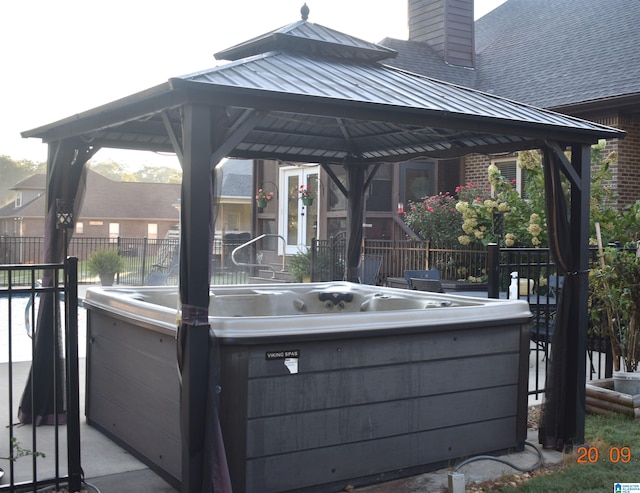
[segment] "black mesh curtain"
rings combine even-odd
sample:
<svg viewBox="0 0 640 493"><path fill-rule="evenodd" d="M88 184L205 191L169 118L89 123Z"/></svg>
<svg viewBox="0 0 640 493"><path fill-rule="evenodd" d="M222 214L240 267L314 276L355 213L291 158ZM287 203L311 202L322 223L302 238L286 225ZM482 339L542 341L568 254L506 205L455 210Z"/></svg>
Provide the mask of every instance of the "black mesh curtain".
<svg viewBox="0 0 640 493"><path fill-rule="evenodd" d="M347 180L348 190L347 205L348 209L347 220L347 241L346 264L347 268L345 280L358 283L360 282L360 264L362 257L362 248L363 228L362 224L364 217L364 194L366 165L349 164L347 167Z"/></svg>
<svg viewBox="0 0 640 493"><path fill-rule="evenodd" d="M60 310L55 310L54 305L58 302L56 293L48 292L41 295L36 327L34 335L35 341L32 365L19 408L18 417L22 423L49 424L65 422L66 416L64 406L64 356L60 326ZM63 261L66 247L71 235L58 228L57 203L71 204L74 219L80 209L85 189L85 165L88 160L97 150L65 141L59 141L49 145L47 180L47 199L46 203L44 259L44 263L59 263ZM53 286L52 271L46 271L41 282L45 288ZM56 312L58 316L52 316Z"/></svg>
<svg viewBox="0 0 640 493"><path fill-rule="evenodd" d="M558 270L558 275L565 276L564 286L559 295L551 348L549 368L546 377L545 398L539 431L539 441L544 447L561 450L566 446L574 443L576 431L573 425L575 417L571 415L575 410L575 394L572 389L576 382L572 381L574 373L571 367L575 359L573 355L576 351L578 323L569 323L572 317L571 306L580 287L579 264L579 256L574 251L581 246L572 244L572 231L567 202L562 188L559 158L547 149L544 153L544 169L549 245ZM588 210L581 213L588 214Z"/></svg>

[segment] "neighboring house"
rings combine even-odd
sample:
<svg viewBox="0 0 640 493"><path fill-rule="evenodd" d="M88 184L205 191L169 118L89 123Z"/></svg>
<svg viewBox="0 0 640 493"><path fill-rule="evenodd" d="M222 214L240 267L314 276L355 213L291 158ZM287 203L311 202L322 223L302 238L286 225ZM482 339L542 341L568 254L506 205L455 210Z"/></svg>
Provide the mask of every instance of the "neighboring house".
<svg viewBox="0 0 640 493"><path fill-rule="evenodd" d="M114 181L88 169L83 204L75 225L74 238L79 239L109 238L116 242L118 238L146 238L151 240L177 237L180 219L181 184L130 182ZM234 244L250 238L252 207L252 184L253 160L233 160L231 166L224 166L230 160L225 160L217 168L216 179L219 201L217 209L216 232L216 249L223 248L219 240L226 238ZM44 218L46 203L46 174L35 174L19 182L11 189L15 191L15 200L0 209L0 262L15 262L10 252L12 247L3 247L3 241L8 238L44 238ZM25 254L20 261L36 258Z"/></svg>
<svg viewBox="0 0 640 493"><path fill-rule="evenodd" d="M88 169L85 194L80 214L76 222L75 237L136 237L163 238L169 230L176 229L179 221L178 205L180 196L180 184L167 184L114 181ZM20 199L0 209L0 235L23 237L44 237L44 226L46 178L45 174L36 174L16 184L13 188Z"/></svg>
<svg viewBox="0 0 640 493"><path fill-rule="evenodd" d="M216 237L223 237L230 234L251 233L252 198L253 194L252 185L253 161L234 159L221 162L221 171L218 175L220 189L219 200L218 220L216 220Z"/></svg>
<svg viewBox="0 0 640 493"><path fill-rule="evenodd" d="M640 50L636 49L640 41L640 9L634 8L625 0L510 0L475 22L473 18L473 0L408 0L409 40L384 39L380 44L397 51L397 57L386 59L383 63L441 80L622 129L628 133L626 140L609 142L607 148L618 152L618 163L613 170L612 183L619 195L621 205L635 201L640 195ZM311 163L294 164L271 161L257 161L254 187L277 191L277 198L262 209L258 209L253 234L278 233L286 239L286 247L262 246L272 255L291 254L310 244L312 237L324 239L346 230L345 198L322 168ZM473 155L454 159L425 159L396 166L380 166L367 192L365 237L401 239L408 233L398 213L402 204L439 192L454 192L455 188L466 183L487 185L487 166L493 162L510 178L515 178L522 185L515 155ZM316 196L313 206L305 206L297 198L296 189L302 184L311 184ZM339 166L333 166L334 174L343 181L344 173Z"/></svg>
<svg viewBox="0 0 640 493"><path fill-rule="evenodd" d="M180 184L173 184L114 181L88 169L86 189L80 215L76 222L75 237L115 238L121 237L157 239L165 237L169 231L176 230L179 222ZM219 216L222 220L216 221L216 233L220 238L225 234L251 231L252 195L252 178L253 162L246 160L233 160L233 165L225 167L223 162L218 173L220 190ZM46 178L45 174L36 174L23 180L12 187L16 195L15 201L0 208L0 235L16 237L40 237L44 235L44 223Z"/></svg>

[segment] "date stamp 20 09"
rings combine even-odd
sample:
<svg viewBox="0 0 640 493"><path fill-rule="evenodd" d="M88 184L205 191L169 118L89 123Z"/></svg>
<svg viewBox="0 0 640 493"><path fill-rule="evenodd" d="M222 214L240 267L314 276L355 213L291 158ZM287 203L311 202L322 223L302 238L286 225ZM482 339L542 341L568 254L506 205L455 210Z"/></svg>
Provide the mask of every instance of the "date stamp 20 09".
<svg viewBox="0 0 640 493"><path fill-rule="evenodd" d="M590 447L582 446L577 448L577 452L576 463L589 464L607 462L614 463L638 463L638 457L633 457L630 447L619 447L613 446L601 452L598 448L592 446Z"/></svg>
<svg viewBox="0 0 640 493"><path fill-rule="evenodd" d="M621 464L639 463L638 457L634 457L630 447L624 446L620 447L614 446L609 447L605 450L601 450L596 447L590 446L582 446L577 448L576 462L582 464L609 463L614 464L623 463ZM614 483L613 488L613 493L640 493L640 483Z"/></svg>

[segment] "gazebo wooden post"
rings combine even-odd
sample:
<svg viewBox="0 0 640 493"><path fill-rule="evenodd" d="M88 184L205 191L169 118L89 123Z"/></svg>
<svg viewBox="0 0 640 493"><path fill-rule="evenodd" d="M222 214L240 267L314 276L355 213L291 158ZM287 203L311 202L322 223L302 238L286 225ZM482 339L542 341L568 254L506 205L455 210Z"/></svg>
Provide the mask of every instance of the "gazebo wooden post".
<svg viewBox="0 0 640 493"><path fill-rule="evenodd" d="M186 105L183 109L183 148L184 152L181 209L180 299L182 311L182 318L179 330L178 350L182 351L181 366L182 375L181 398L182 460L182 492L201 492L202 488L205 451L205 427L209 364L209 332L208 315L210 279L209 275L210 195L210 165L212 128L210 108L200 105Z"/></svg>
<svg viewBox="0 0 640 493"><path fill-rule="evenodd" d="M571 156L571 163L580 180L579 186L571 186L571 236L572 242L575 247L574 254L578 256L576 263L578 270L570 275L577 275L578 288L574 294L574 298L570 304L570 317L575 323L569 324L569 341L575 341L572 345L573 351L569 351L566 366L568 374L567 417L567 435L575 437L572 445L577 446L584 444L585 415L586 353L587 346L589 285L588 276L589 265L590 209L590 191L591 175L590 171L591 155L590 145L573 145Z"/></svg>

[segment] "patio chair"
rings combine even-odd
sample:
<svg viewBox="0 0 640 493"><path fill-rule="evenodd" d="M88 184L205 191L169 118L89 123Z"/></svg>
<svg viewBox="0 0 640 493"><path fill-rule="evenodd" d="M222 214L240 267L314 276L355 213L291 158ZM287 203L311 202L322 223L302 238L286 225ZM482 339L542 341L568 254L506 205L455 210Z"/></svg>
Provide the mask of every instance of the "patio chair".
<svg viewBox="0 0 640 493"><path fill-rule="evenodd" d="M412 279L423 279L440 280L440 273L438 269L431 269L427 270L404 270L404 277L407 283L409 289L414 289L412 282Z"/></svg>
<svg viewBox="0 0 640 493"><path fill-rule="evenodd" d="M445 293L441 283L439 279L415 278L411 278L410 280L413 290L425 291L432 292L441 293Z"/></svg>
<svg viewBox="0 0 640 493"><path fill-rule="evenodd" d="M178 273L179 267L179 245L177 244L173 247L173 252L169 264L165 266L160 264L154 264L152 270L147 277L145 284L149 286L159 286L166 285L169 277Z"/></svg>

